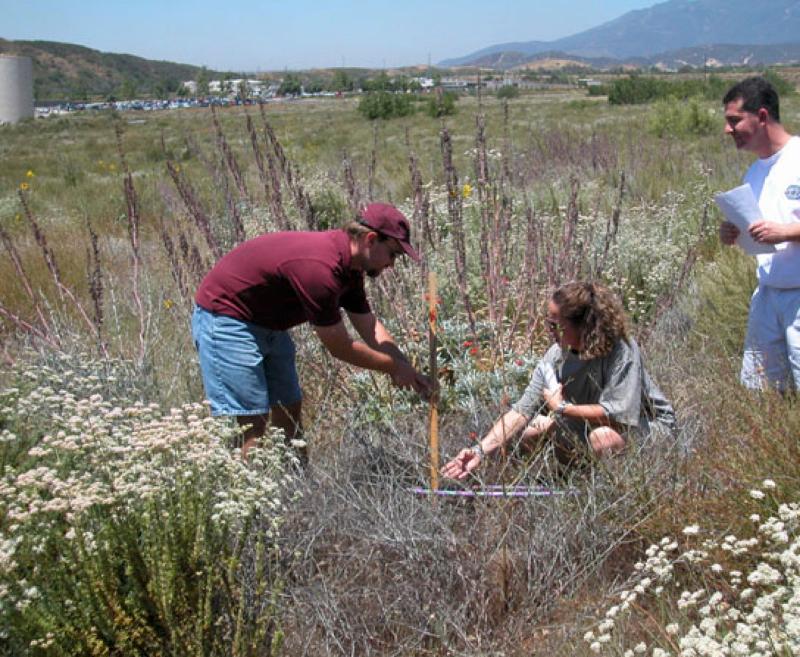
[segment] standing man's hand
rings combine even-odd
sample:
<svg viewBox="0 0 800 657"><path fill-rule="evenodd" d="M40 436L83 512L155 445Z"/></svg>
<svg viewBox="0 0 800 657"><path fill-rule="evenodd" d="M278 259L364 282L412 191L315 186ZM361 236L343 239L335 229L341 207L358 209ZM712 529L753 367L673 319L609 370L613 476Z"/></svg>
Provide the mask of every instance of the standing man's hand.
<svg viewBox="0 0 800 657"><path fill-rule="evenodd" d="M759 220L750 225L748 231L750 235L756 242L770 244L776 244L789 240L785 232L786 224L763 220Z"/></svg>
<svg viewBox="0 0 800 657"><path fill-rule="evenodd" d="M719 231L720 239L722 243L730 246L734 244L740 233L739 229L731 222L724 221L720 224Z"/></svg>

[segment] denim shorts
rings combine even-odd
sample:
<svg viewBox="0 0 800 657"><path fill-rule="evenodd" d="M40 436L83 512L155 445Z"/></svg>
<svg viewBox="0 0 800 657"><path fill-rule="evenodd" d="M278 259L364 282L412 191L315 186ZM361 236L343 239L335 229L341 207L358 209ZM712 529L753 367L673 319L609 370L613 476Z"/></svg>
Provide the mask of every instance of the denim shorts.
<svg viewBox="0 0 800 657"><path fill-rule="evenodd" d="M212 415L230 415L241 416L265 414L274 406L295 404L302 399L295 363L295 346L287 331L272 330L252 323L210 312L196 305L192 319L192 334L198 352L202 376L206 395L211 404Z"/></svg>

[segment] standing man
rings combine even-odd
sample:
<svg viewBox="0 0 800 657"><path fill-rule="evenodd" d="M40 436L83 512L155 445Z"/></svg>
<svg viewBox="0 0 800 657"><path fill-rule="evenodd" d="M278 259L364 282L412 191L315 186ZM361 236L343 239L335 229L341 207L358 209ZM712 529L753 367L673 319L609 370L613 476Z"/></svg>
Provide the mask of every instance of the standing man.
<svg viewBox="0 0 800 657"><path fill-rule="evenodd" d="M269 422L280 428L294 445L301 434L301 393L295 365L295 348L287 329L309 321L323 344L334 357L357 366L389 374L397 387L412 388L424 397L430 393L431 382L411 365L381 322L372 313L364 291L364 275L376 277L404 253L417 262L420 258L411 245L409 221L394 206L375 202L365 207L357 218L343 229L320 232L271 232L243 243L221 258L199 286L192 322L193 337L198 351L205 390L214 415L234 415L245 430L243 456L263 436ZM362 341L352 339L343 322L339 308L343 308ZM298 455L305 457L302 446Z"/></svg>
<svg viewBox="0 0 800 657"><path fill-rule="evenodd" d="M740 380L747 388L760 389L768 385L782 391L800 390L800 138L789 134L780 123L778 94L772 85L762 77L749 77L731 88L724 97L725 132L731 135L738 149L750 151L759 157L744 175L744 182L750 183L763 217L749 227L749 232L754 241L777 246L774 253L756 255L758 286L752 297ZM740 232L732 223L722 222L720 229L721 242L732 245Z"/></svg>

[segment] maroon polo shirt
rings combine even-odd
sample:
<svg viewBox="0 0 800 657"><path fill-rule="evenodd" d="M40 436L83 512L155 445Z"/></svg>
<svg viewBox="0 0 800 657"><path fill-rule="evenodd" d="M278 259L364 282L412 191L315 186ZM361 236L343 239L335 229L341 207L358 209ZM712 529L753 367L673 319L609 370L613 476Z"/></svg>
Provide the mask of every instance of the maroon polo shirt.
<svg viewBox="0 0 800 657"><path fill-rule="evenodd" d="M307 321L318 326L331 326L341 321L340 307L354 313L370 313L370 307L365 294L363 272L351 269L350 238L342 229L320 232L281 232L265 234L241 244L221 258L200 284L195 299L196 303L206 310L257 324L275 330L285 330Z"/></svg>

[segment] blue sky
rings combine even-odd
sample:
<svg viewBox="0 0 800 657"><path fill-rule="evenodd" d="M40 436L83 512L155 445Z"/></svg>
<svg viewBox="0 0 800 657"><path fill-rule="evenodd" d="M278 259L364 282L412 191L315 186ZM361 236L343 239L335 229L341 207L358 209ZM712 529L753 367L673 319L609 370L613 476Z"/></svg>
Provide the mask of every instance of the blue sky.
<svg viewBox="0 0 800 657"><path fill-rule="evenodd" d="M399 2L358 0L131 0L0 0L0 38L60 41L83 45L106 52L126 53L231 71L260 71L339 66L388 67L428 63L463 55L494 44L512 41L551 40L574 34L618 17L631 10L652 6L659 0L564 0L555 3L542 0L403 0Z"/></svg>

